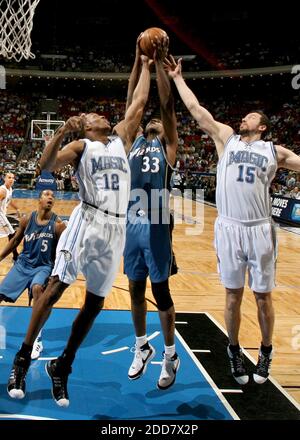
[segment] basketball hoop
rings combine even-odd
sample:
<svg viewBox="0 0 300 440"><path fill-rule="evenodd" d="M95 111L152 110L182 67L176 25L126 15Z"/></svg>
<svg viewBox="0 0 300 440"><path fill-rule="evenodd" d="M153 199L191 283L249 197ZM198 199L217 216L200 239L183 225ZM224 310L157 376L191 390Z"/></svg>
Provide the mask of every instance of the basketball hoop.
<svg viewBox="0 0 300 440"><path fill-rule="evenodd" d="M0 0L0 54L5 58L19 61L23 58L27 59L36 57L31 51L31 39L30 37L33 25L33 18L36 7L40 0Z"/></svg>
<svg viewBox="0 0 300 440"><path fill-rule="evenodd" d="M54 134L54 130L52 129L42 129L42 136L45 141L46 141L50 140L53 136Z"/></svg>
<svg viewBox="0 0 300 440"><path fill-rule="evenodd" d="M46 146L48 145L48 144L51 140L54 134L54 130L50 129L43 129L42 132L42 136Z"/></svg>
<svg viewBox="0 0 300 440"><path fill-rule="evenodd" d="M65 121L59 120L51 120L51 115L49 112L47 115L47 119L45 120L32 120L31 123L31 139L34 141L44 141L46 142L52 138L55 132L65 124Z"/></svg>

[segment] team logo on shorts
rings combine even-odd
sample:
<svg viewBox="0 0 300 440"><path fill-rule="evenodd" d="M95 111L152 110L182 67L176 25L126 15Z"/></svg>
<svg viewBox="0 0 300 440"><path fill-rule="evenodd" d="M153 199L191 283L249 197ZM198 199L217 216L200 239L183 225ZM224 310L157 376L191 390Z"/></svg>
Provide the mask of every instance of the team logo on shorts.
<svg viewBox="0 0 300 440"><path fill-rule="evenodd" d="M71 252L70 252L67 250L61 250L61 254L62 252L64 256L66 262L70 262L72 260L72 256Z"/></svg>

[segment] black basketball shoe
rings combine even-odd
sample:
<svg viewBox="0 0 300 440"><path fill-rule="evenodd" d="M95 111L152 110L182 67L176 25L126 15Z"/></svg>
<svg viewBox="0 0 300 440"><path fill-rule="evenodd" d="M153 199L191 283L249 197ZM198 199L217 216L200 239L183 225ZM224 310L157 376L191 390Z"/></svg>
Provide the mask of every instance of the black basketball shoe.
<svg viewBox="0 0 300 440"><path fill-rule="evenodd" d="M234 378L240 385L244 385L248 383L249 379L245 366L244 357L242 350L242 349L236 352L232 352L228 345L227 350L227 352L229 357L231 369L232 374Z"/></svg>
<svg viewBox="0 0 300 440"><path fill-rule="evenodd" d="M54 399L58 406L63 407L69 407L69 397L67 389L67 385L68 377L72 370L72 367L67 367L61 363L60 359L58 358L47 362L45 366L46 371L52 382L52 395Z"/></svg>
<svg viewBox="0 0 300 440"><path fill-rule="evenodd" d="M24 399L26 390L26 385L25 378L30 365L30 357L28 358L21 356L17 353L14 359L14 362L12 368L7 386L7 391L10 397L16 399Z"/></svg>
<svg viewBox="0 0 300 440"><path fill-rule="evenodd" d="M259 352L258 361L253 377L254 381L258 384L263 384L267 379L269 375L273 355L273 351L272 351L268 354L264 353L260 350Z"/></svg>

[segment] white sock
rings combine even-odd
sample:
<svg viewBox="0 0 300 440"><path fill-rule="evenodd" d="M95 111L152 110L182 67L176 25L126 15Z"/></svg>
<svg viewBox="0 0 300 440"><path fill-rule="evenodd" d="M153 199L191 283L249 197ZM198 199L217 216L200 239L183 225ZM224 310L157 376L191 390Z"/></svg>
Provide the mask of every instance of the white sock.
<svg viewBox="0 0 300 440"><path fill-rule="evenodd" d="M175 354L175 344L171 346L168 346L164 345L164 349L166 357L169 358L173 357Z"/></svg>
<svg viewBox="0 0 300 440"><path fill-rule="evenodd" d="M41 339L42 335L42 329L41 329L36 339Z"/></svg>
<svg viewBox="0 0 300 440"><path fill-rule="evenodd" d="M136 335L136 347L139 348L146 344L148 342L147 337L147 335L142 336L138 337Z"/></svg>

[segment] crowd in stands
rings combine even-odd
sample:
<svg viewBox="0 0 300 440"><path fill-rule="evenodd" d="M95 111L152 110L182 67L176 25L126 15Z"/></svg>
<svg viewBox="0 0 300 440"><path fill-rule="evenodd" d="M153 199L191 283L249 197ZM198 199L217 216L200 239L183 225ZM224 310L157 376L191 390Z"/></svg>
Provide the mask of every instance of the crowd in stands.
<svg viewBox="0 0 300 440"><path fill-rule="evenodd" d="M291 40L289 49L287 52L285 44L269 44L266 42L257 42L255 45L255 50L253 50L253 42L238 43L234 51L229 47L220 51L218 43L212 45L211 49L213 53L216 53L219 61L218 68L237 69L259 67L265 67L297 64L299 61L298 52L299 54L299 41L295 41Z"/></svg>
<svg viewBox="0 0 300 440"><path fill-rule="evenodd" d="M210 46L206 48L207 53L212 55L215 60L214 64L208 61L199 49L199 54L181 53L173 52L175 56L185 56L186 63L185 66L186 71L191 71L196 72L208 70L223 69L233 69L276 66L283 65L291 65L298 64L299 60L299 41L290 40L288 52L284 44L272 45L265 42L257 42L253 51L253 42L241 42L232 49L232 47L222 47L219 41L215 43L210 43ZM6 61L5 66L12 68L28 68L36 70L78 72L126 73L130 72L133 62L134 56L134 52L117 53L111 52L108 58L107 53L95 50L83 50L81 46L76 46L70 49L58 47L52 47L51 51L45 51L41 48L33 47L33 51L36 59L24 60L20 62Z"/></svg>
<svg viewBox="0 0 300 440"><path fill-rule="evenodd" d="M285 170L279 170L272 184L271 189L271 193L275 195L281 195L285 197L289 197L295 199L300 200L300 173L289 172Z"/></svg>
<svg viewBox="0 0 300 440"><path fill-rule="evenodd" d="M0 90L0 108L1 112L0 129L0 173L11 171L19 175L19 182L24 181L24 176L28 175L28 186L34 186L34 177L36 166L44 147L44 142L30 139L30 123L32 118L46 117L38 114L38 108L39 98L33 99L31 94L13 94L6 90ZM202 188L209 199L214 200L215 186L215 176L218 158L213 144L209 137L198 128L197 124L178 99L176 104L179 138L179 144L176 169L178 169L173 177L173 184L181 188ZM264 109L271 119L272 125L272 131L269 136L274 142L288 147L300 155L300 110L297 98L287 104L283 99L276 109L268 102L245 100L241 95L239 103L237 95L229 97L215 97L203 103L213 114L215 118L238 129L240 118L253 109ZM83 111L87 112L94 111L107 117L113 126L123 118L125 107L124 100L99 98L73 98L64 95L56 97L59 103L57 119L64 120ZM300 185L300 177L279 171L272 187L272 191L288 195L297 198ZM61 170L56 174L57 183L60 190L77 190L77 184L72 168ZM144 120L145 124L151 117L157 115L157 108L155 102L151 100L146 110Z"/></svg>

